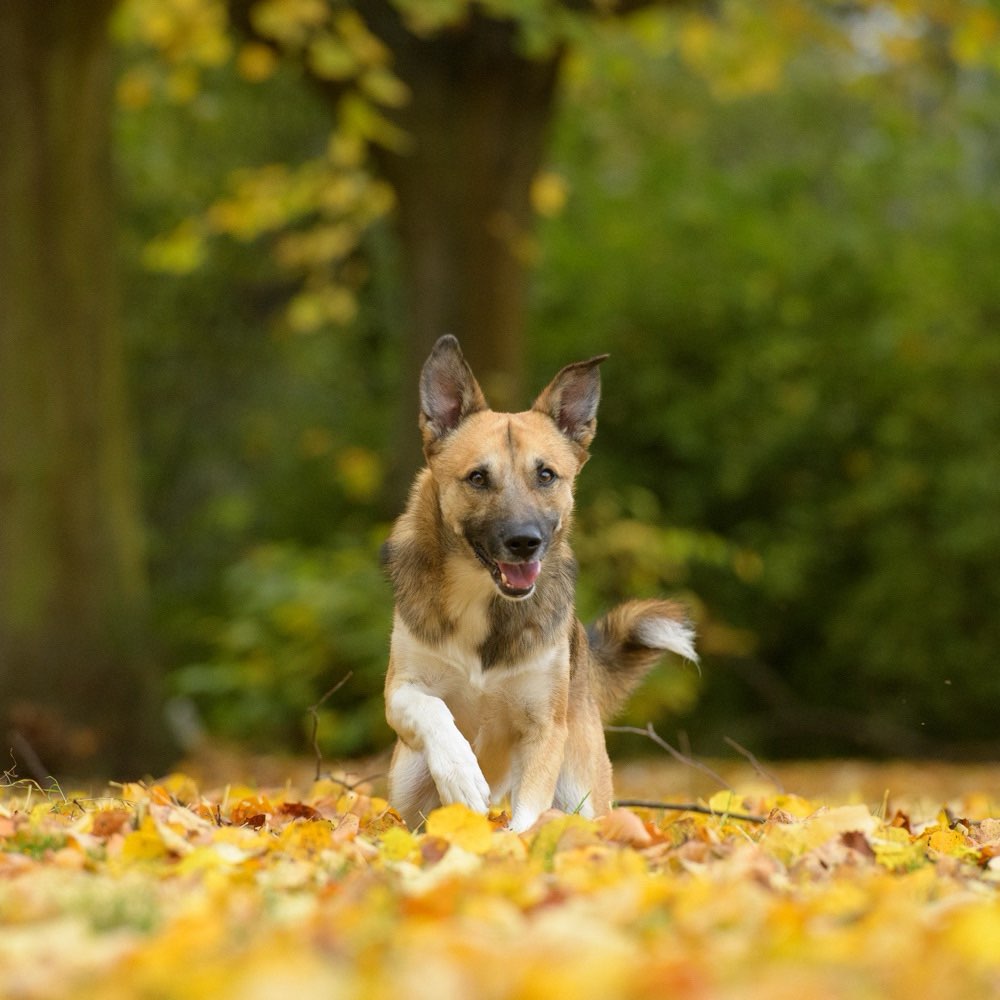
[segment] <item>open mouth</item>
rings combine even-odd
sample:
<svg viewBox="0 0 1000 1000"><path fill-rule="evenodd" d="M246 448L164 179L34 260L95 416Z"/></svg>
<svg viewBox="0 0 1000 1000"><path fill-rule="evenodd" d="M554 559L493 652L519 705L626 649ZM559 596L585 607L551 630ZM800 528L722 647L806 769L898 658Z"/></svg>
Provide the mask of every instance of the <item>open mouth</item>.
<svg viewBox="0 0 1000 1000"><path fill-rule="evenodd" d="M541 569L541 562L537 560L514 563L495 561L489 558L478 546L474 546L475 553L480 562L488 569L497 587L504 596L517 599L524 598L532 593Z"/></svg>

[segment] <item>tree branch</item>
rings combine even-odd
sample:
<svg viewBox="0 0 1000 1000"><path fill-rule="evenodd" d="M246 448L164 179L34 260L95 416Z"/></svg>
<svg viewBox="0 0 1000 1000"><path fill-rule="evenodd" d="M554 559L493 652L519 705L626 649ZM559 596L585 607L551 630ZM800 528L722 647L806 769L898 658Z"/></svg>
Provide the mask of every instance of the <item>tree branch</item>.
<svg viewBox="0 0 1000 1000"><path fill-rule="evenodd" d="M610 732L628 733L645 736L651 740L674 757L680 763L704 773L720 784L725 789L732 791L732 787L716 772L706 765L682 753L658 735L650 721L644 729L628 726L609 726L604 728Z"/></svg>
<svg viewBox="0 0 1000 1000"><path fill-rule="evenodd" d="M723 741L745 758L755 771L759 775L769 782L774 785L779 792L784 792L784 786L774 773L765 768L751 751L746 748L730 737L726 736Z"/></svg>
<svg viewBox="0 0 1000 1000"><path fill-rule="evenodd" d="M326 701L351 679L353 672L349 672L332 687L313 705L306 709L313 719L312 744L316 760L316 771L314 780L318 781L320 777L322 768L322 755L318 744L319 710Z"/></svg>

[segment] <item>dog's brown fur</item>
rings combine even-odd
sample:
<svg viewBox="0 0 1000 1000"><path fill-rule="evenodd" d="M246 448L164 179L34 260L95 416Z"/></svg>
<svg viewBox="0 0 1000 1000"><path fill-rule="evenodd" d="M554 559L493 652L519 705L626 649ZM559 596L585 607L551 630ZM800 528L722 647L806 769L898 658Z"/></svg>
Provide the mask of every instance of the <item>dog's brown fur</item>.
<svg viewBox="0 0 1000 1000"><path fill-rule="evenodd" d="M510 794L513 830L526 829L550 806L599 816L612 807L611 771L602 725L666 649L694 659L691 632L680 606L668 601L634 601L622 605L595 625L590 640L574 614L575 562L568 542L575 476L586 461L596 427L601 356L563 368L526 413L506 414L491 411L454 337L442 337L421 373L421 427L427 466L416 478L406 509L395 525L383 555L395 589L396 609L385 695L388 721L399 736L390 772L390 801L412 826L440 803L461 802L481 813Z"/></svg>

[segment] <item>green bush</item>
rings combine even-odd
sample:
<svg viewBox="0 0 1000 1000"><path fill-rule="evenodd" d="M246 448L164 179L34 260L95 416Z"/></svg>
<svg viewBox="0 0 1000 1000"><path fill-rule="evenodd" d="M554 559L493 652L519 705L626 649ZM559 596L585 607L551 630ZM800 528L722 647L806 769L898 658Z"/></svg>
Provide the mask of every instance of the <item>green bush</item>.
<svg viewBox="0 0 1000 1000"><path fill-rule="evenodd" d="M381 749L389 743L381 696L391 618L390 588L379 569L375 539L360 544L354 539L328 549L307 550L287 545L266 545L253 550L226 573L222 616L201 622L208 652L204 660L178 669L172 676L175 694L193 699L212 732L260 749L282 746L302 750L310 747L313 719L310 710L332 686L350 674L350 680L317 710L319 748L327 755L335 757Z"/></svg>
<svg viewBox="0 0 1000 1000"><path fill-rule="evenodd" d="M1000 698L996 651L1000 646L1000 577L992 566L1000 546L1000 342L995 329L1000 310L999 140L992 123L1000 112L1000 94L985 70L888 63L877 73L846 72L833 54L809 51L776 91L720 101L676 59L651 56L624 32L604 41L610 50L581 73L556 137L556 164L572 193L564 215L546 224L536 296L536 344L543 367L572 352L611 350L594 461L585 474L585 490L631 482L658 498L652 522L713 533L760 560L753 579L703 566L688 581L718 618L757 637L743 652L709 662L699 711L682 722L712 747L727 733L769 753L941 751L995 739L992 705Z"/></svg>

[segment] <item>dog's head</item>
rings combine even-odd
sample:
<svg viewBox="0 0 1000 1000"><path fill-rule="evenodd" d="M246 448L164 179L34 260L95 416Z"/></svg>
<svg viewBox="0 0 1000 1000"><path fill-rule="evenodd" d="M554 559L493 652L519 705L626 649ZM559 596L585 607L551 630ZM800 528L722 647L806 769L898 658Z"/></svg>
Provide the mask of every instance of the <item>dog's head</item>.
<svg viewBox="0 0 1000 1000"><path fill-rule="evenodd" d="M438 341L423 368L420 384L420 426L428 465L437 485L441 515L445 526L465 541L470 558L476 558L489 573L502 596L521 600L532 595L547 552L568 524L572 510L574 479L588 457L588 448L596 429L596 413L600 396L599 366L605 355L564 367L540 394L529 411L512 414L491 411L455 337L445 336Z"/></svg>

